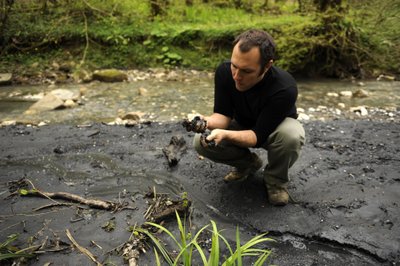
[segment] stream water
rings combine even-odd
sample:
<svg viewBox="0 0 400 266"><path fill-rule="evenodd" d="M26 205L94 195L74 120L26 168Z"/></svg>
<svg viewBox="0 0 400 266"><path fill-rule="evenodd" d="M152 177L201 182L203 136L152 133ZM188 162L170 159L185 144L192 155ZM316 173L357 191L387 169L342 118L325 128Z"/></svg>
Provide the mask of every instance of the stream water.
<svg viewBox="0 0 400 266"><path fill-rule="evenodd" d="M173 80L151 77L142 80L136 79L121 83L109 83L93 82L86 84L72 84L29 86L8 86L0 88L0 121L8 121L12 120L36 123L43 121L52 123L75 124L91 122L110 122L120 115L129 112L141 112L146 119L163 122L182 119L189 113L195 113L208 114L212 112L213 100L213 77L210 73L197 72L187 76L180 74ZM337 104L342 103L341 108L347 110L351 107L363 106L393 110L399 107L400 99L400 81L368 81L358 82L331 80L311 79L298 81L299 95L297 106L306 110L320 106L325 106L329 108L339 108ZM28 115L24 113L40 96L52 90L60 88L83 93L81 104L75 107L61 110L44 112ZM343 91L354 91L362 89L368 92L370 96L363 98L329 96L328 93L339 93Z"/></svg>

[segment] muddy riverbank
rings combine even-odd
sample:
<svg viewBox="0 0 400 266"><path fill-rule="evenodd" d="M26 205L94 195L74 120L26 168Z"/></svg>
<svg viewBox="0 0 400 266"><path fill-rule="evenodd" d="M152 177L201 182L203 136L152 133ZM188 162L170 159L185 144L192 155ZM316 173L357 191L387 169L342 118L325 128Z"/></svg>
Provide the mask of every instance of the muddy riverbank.
<svg viewBox="0 0 400 266"><path fill-rule="evenodd" d="M178 122L141 124L131 127L111 126L98 123L83 127L71 125L52 125L40 127L32 127L20 125L0 128L1 223L0 242L4 242L7 236L16 233L21 234L15 244L20 247L26 247L29 241L41 244L46 240L43 251L57 241L64 250L56 252L46 252L29 261L28 265L43 265L48 262L57 265L93 265L91 261L76 249L71 249L71 242L66 235L67 228L79 244L88 249L101 263L123 264L121 256L109 252L128 240L130 235L127 227L144 222L143 215L148 207L144 194L154 187L159 192L178 197L186 191L192 202L192 230L196 231L211 220L215 220L228 239L235 241L235 227L239 224L242 240L265 231L278 242L265 246L273 250L268 264L285 265L399 265L400 257L400 135L400 123L390 121L337 119L328 122L316 121L305 121L307 141L300 159L292 169L289 190L296 202L282 208L270 206L266 200L266 193L262 185L262 171L243 183L227 184L221 179L230 168L200 159L191 146L193 134L185 132ZM60 206L33 211L53 202L42 198L10 197L10 182L26 177L38 188L44 191L64 191L91 198L127 202L137 209L114 212L95 209ZM163 151L173 136L182 136L187 147L176 166L170 167ZM140 256L140 265L154 265L153 254L149 252ZM105 230L104 224L111 221L115 224L115 230ZM172 220L164 224L171 230L177 226ZM258 154L266 160L266 152L257 150Z"/></svg>

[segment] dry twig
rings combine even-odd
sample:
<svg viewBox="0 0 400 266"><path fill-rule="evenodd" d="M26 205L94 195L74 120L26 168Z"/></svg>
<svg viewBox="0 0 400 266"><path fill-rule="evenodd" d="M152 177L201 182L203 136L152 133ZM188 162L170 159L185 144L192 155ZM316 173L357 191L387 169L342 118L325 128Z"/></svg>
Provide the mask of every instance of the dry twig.
<svg viewBox="0 0 400 266"><path fill-rule="evenodd" d="M78 250L88 257L99 266L102 265L101 263L97 261L97 260L91 252L85 248L79 245L76 241L72 236L69 230L70 229L66 229L66 234L67 236L76 248L78 248Z"/></svg>

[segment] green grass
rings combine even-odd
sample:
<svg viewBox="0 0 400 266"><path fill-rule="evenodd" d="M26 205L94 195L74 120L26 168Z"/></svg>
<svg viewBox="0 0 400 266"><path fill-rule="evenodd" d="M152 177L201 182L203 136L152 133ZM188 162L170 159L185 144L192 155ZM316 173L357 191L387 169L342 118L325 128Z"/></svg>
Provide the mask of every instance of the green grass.
<svg viewBox="0 0 400 266"><path fill-rule="evenodd" d="M186 226L176 212L176 216L179 232L179 237L174 236L172 232L162 225L148 222L147 224L164 233L172 240L175 246L168 249L155 234L146 229L136 228L134 232L145 234L150 239L154 246L156 260L158 265L163 265L159 256L160 253L168 265L182 265L187 266L194 265L194 258L201 261L203 265L242 266L244 257L254 257L252 265L259 266L263 265L272 251L264 248L259 248L258 246L274 240L270 238L265 237L266 233L254 237L242 245L238 227L236 231L236 248L234 249L218 228L215 222L211 220L210 224L203 227L193 235L192 233L187 230ZM211 225L211 248L203 247L200 241L200 235L206 231ZM171 250L176 250L177 255L175 257L171 256ZM228 252L227 254L221 252L221 247L225 247ZM196 265L200 265L197 261Z"/></svg>
<svg viewBox="0 0 400 266"><path fill-rule="evenodd" d="M22 250L21 250L11 244L18 239L18 235L17 234L13 234L13 235L8 236L7 240L6 240L2 243L0 243L0 261L11 260L21 258L31 258L35 256L34 254L27 252L33 248L27 248ZM38 248L36 247L35 247L34 248Z"/></svg>

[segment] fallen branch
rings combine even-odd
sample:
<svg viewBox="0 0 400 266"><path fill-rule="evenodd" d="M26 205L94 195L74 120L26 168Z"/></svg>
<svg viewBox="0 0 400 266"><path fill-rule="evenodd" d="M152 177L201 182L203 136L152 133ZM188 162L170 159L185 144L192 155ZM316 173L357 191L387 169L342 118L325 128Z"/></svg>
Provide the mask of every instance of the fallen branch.
<svg viewBox="0 0 400 266"><path fill-rule="evenodd" d="M78 244L72 236L69 230L70 229L66 229L66 234L67 236L76 248L85 255L87 256L94 262L99 266L99 265L103 265L99 262L98 262L94 256L90 251L83 247Z"/></svg>
<svg viewBox="0 0 400 266"><path fill-rule="evenodd" d="M48 198L53 199L58 199L69 200L73 202L76 202L96 208L108 210L113 210L113 211L119 208L118 204L116 203L111 202L102 200L94 199L87 199L75 194L70 193L66 192L46 192L35 189L36 190L26 190L20 195L27 196L36 196Z"/></svg>
<svg viewBox="0 0 400 266"><path fill-rule="evenodd" d="M43 206L35 210L38 210L49 207L56 206L68 205L68 204L55 201L54 199L61 199L70 201L86 205L90 207L101 209L110 210L114 212L115 211L126 209L136 209L136 208L123 203L117 203L103 200L95 199L87 199L78 195L66 192L47 192L37 189L31 181L27 179L25 179L20 182L21 184L25 183L29 183L32 187L32 189L28 189L24 188L18 190L18 194L22 196L32 196L43 197L48 199L54 202L54 204Z"/></svg>

